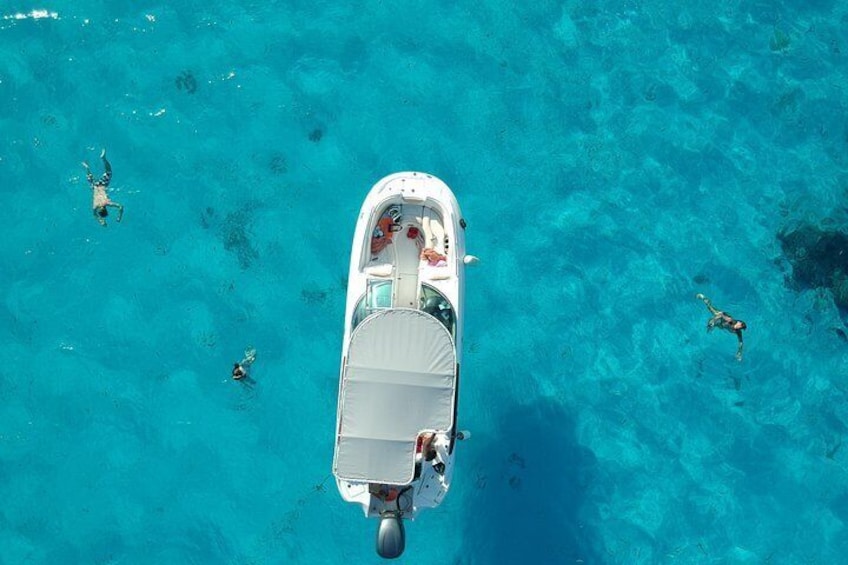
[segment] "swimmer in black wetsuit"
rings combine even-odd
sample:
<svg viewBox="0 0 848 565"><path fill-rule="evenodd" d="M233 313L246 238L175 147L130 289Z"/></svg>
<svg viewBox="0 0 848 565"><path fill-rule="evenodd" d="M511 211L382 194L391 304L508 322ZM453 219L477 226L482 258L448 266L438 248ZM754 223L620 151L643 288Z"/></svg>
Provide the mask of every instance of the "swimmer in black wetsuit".
<svg viewBox="0 0 848 565"><path fill-rule="evenodd" d="M713 316L707 323L707 331L709 332L716 328L723 329L736 334L738 341L738 348L735 356L738 361L742 361L743 347L743 342L742 331L746 329L747 325L743 321L734 319L730 314L719 310L713 306L709 298L699 292L695 297L703 301Z"/></svg>
<svg viewBox="0 0 848 565"><path fill-rule="evenodd" d="M235 380L244 380L249 383L253 382L249 375L250 366L254 363L256 356L256 350L251 347L247 347L243 359L239 362L234 364L232 372L232 378Z"/></svg>
<svg viewBox="0 0 848 565"><path fill-rule="evenodd" d="M122 205L109 199L107 193L107 189L112 177L112 171L111 166L105 155L106 151L103 149L100 156L103 162L105 171L99 179L95 180L87 162L83 161L82 164L86 171L87 179L91 187L93 196L93 214L100 224L105 227L106 223L105 219L108 215L107 207L114 207L118 208L118 214L117 221L121 222L123 211Z"/></svg>

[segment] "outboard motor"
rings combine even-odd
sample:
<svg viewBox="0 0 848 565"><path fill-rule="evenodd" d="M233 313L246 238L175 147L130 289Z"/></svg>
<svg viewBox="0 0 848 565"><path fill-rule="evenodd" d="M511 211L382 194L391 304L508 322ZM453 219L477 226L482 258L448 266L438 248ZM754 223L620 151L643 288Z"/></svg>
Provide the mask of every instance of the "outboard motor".
<svg viewBox="0 0 848 565"><path fill-rule="evenodd" d="M386 511L381 516L377 533L376 548L378 555L386 559L393 559L399 557L403 552L405 548L405 533L402 519L399 513L394 511Z"/></svg>

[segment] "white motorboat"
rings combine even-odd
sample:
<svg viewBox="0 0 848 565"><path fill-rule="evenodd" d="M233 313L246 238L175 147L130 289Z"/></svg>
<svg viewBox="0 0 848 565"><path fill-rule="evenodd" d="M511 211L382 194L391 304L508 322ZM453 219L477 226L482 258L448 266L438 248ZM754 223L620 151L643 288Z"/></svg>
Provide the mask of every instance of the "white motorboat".
<svg viewBox="0 0 848 565"><path fill-rule="evenodd" d="M385 559L401 556L405 546L404 519L414 519L422 509L439 506L451 485L456 441L471 435L457 430L457 399L461 363L465 265L477 263L476 257L465 254L465 225L457 200L447 184L435 177L421 172L405 172L388 175L373 186L362 205L354 234L347 290L333 470L342 499L361 506L366 516L380 519L377 534L377 553Z"/></svg>

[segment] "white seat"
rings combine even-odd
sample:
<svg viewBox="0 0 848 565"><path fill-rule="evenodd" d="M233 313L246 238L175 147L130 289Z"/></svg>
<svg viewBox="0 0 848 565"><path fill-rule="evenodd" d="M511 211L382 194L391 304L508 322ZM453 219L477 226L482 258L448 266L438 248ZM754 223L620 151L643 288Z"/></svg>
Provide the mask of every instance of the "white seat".
<svg viewBox="0 0 848 565"><path fill-rule="evenodd" d="M433 249L439 253L444 255L444 229L439 218L437 213L428 208L424 212L422 219L422 228L425 238L425 247Z"/></svg>
<svg viewBox="0 0 848 565"><path fill-rule="evenodd" d="M391 264L382 264L378 265L367 266L364 270L366 274L377 277L388 277L392 276L393 268Z"/></svg>
<svg viewBox="0 0 848 565"><path fill-rule="evenodd" d="M451 278L451 274L450 269L443 267L433 267L425 264L420 269L420 278L427 280L445 280Z"/></svg>

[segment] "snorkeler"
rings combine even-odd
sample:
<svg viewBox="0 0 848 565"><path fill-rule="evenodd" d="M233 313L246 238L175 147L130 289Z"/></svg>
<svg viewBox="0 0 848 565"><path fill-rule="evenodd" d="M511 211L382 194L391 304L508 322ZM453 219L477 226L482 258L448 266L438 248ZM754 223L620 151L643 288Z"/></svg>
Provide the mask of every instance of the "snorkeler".
<svg viewBox="0 0 848 565"><path fill-rule="evenodd" d="M695 297L703 301L713 316L707 323L707 330L708 332L717 327L728 331L735 334L738 339L738 348L735 356L738 361L742 361L743 347L743 342L742 331L746 329L747 325L743 321L734 319L730 314L719 310L713 306L709 298L698 292Z"/></svg>
<svg viewBox="0 0 848 565"><path fill-rule="evenodd" d="M256 357L256 350L251 347L245 348L245 350L243 359L239 362L234 364L232 372L232 378L235 380L240 380L245 379L250 381L249 374L249 370Z"/></svg>
<svg viewBox="0 0 848 565"><path fill-rule="evenodd" d="M83 161L82 164L86 171L87 180L90 184L93 195L93 213L95 217L102 226L106 228L106 223L105 219L108 215L107 207L114 207L118 208L118 214L117 221L121 222L123 211L122 205L109 199L107 192L108 186L112 177L112 171L111 166L105 156L106 152L104 148L100 156L103 162L105 171L99 180L95 180L87 162Z"/></svg>

